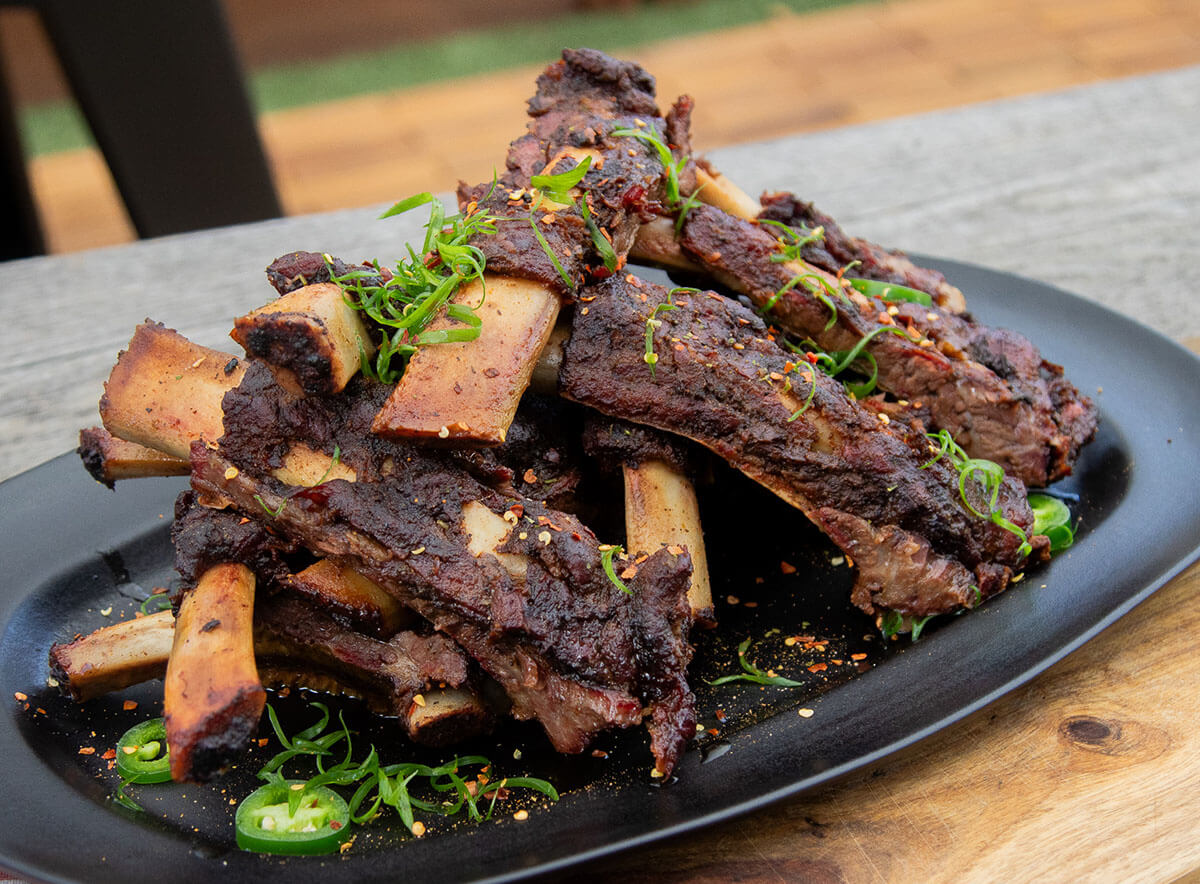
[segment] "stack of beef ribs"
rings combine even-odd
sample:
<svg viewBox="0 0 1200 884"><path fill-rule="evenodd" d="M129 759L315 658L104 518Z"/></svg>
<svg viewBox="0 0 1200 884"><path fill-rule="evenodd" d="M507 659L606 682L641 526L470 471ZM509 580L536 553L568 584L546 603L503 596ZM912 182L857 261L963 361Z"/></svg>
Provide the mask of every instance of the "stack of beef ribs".
<svg viewBox="0 0 1200 884"><path fill-rule="evenodd" d="M588 525L612 522L581 489L601 465L669 458L681 469L714 455L796 507L854 562L857 572L851 600L869 616L891 611L911 619L973 607L1004 589L1019 570L1048 556L1046 538L1035 535L1025 486L1042 487L1065 475L1096 427L1095 408L1023 337L977 324L952 284L901 255L849 236L832 220L790 194L767 194L757 219L720 209L716 171L690 155L690 98L659 114L652 78L638 66L591 50L566 51L539 78L527 133L513 142L499 180L459 190L461 210L491 214L496 231L475 236L490 274L533 281L559 296L570 333L557 359L557 395L526 394L502 446L472 447L371 432L392 387L359 374L334 391L323 381L330 368L299 336L252 340L222 401L220 438L193 439L188 455L191 487L177 503L174 537L184 597L216 565L233 561L248 568L257 584L254 645L262 674L297 666L373 696L381 710L401 717L437 690L457 691L475 703L468 727L409 732L432 743L475 731L500 714L539 721L557 751L579 753L604 730L648 724L657 775L669 774L695 733L694 699L687 682L689 628L705 619L687 603L693 552L676 544L625 552L602 545ZM673 262L705 274L719 291L665 288L639 278L625 260L639 257L638 231L664 218L671 221ZM804 340L826 351L849 351L863 339L877 371L877 392L858 399L793 346ZM324 282L355 267L318 253L296 252L272 263L267 276L281 296ZM971 457L991 459L1007 472L991 501L931 446L930 434L946 429ZM384 593L379 604L354 603L309 590L298 576L328 562ZM248 734L233 725L206 734L186 777L205 779L228 762ZM546 223L533 178L568 171L590 157L575 205L557 205ZM928 292L931 304L885 301L850 287L842 277L851 264L855 275ZM327 470L304 481L288 477L289 452L312 451ZM808 241L782 261L782 224ZM96 471L105 458L87 441L81 448ZM828 281L832 289L795 283L798 274ZM70 682L66 653L56 646L56 667ZM481 524L499 532L481 547ZM279 383L281 366L296 383Z"/></svg>

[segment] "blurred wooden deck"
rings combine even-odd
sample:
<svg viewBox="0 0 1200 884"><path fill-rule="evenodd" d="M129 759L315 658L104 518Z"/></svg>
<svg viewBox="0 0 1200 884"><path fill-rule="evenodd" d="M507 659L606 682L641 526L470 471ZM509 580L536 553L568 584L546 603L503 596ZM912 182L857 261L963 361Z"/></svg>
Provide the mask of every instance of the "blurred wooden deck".
<svg viewBox="0 0 1200 884"><path fill-rule="evenodd" d="M684 91L696 98L695 144L700 151L736 143L902 115L1200 63L1200 3L1195 0L897 0L806 15L781 14L768 22L662 42L626 53L656 75L663 105ZM423 190L450 190L459 180L484 181L502 161L509 141L523 131L525 102L532 93L534 77L550 59L541 59L527 67L491 75L269 114L262 119L262 131L286 212L296 214L383 203ZM101 158L90 149L42 156L32 161L32 182L52 252L66 252L127 241L134 237Z"/></svg>

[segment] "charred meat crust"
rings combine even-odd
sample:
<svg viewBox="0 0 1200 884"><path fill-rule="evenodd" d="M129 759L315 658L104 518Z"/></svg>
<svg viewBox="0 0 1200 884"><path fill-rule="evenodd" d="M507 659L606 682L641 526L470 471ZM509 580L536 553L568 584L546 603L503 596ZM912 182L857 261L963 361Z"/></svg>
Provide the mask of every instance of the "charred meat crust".
<svg viewBox="0 0 1200 884"><path fill-rule="evenodd" d="M917 266L901 251L888 249L865 240L848 235L833 218L790 193L779 192L763 194L760 219L776 221L798 229L814 230L819 227L824 232L820 238L803 246L800 255L806 262L834 274L853 262L858 262L853 271L854 276L901 285L929 293L940 307L957 311L962 309L962 293L946 281L944 275L936 270Z"/></svg>
<svg viewBox="0 0 1200 884"><path fill-rule="evenodd" d="M468 661L460 649L444 636L401 632L387 641L380 641L347 629L325 613L299 599L279 594L255 612L255 646L260 662L270 669L274 660L280 658L286 667L296 660L305 660L305 668L333 675L338 684L360 690L379 712L407 719L407 712L416 695L436 685L458 687L467 684L469 675ZM420 739L420 732L410 732L411 737Z"/></svg>
<svg viewBox="0 0 1200 884"><path fill-rule="evenodd" d="M617 560L619 569L636 568L624 595L602 572L597 538L575 518L532 499L486 487L455 462L453 454L365 437L358 428L365 416L373 413L379 393L363 380L339 397L290 398L253 367L245 384L225 397L226 434L220 455L201 443L193 448L193 487L208 498L230 500L244 514L319 555L339 556L453 638L510 694L517 717L538 717L558 750L578 753L599 730L640 722L644 705L654 706L660 694L684 709L687 621L686 601L667 607L664 600L687 598L691 558L662 550L641 563ZM257 472L279 460L294 441L330 452L339 441L342 460L357 472L358 482L332 480L312 488L291 488ZM470 553L462 509L470 502L480 503L514 526L501 552L525 557L524 579L514 578L495 556ZM660 737L659 744L673 748L692 736ZM674 691L663 689L673 668L677 670ZM682 712L666 718L680 725L687 716ZM658 759L669 770L674 757Z"/></svg>
<svg viewBox="0 0 1200 884"><path fill-rule="evenodd" d="M683 475L693 476L697 471L697 451L681 437L659 431L647 426L590 413L586 420L583 433L583 450L607 472L618 472L624 466L636 468L642 464L653 461L661 461L671 465Z"/></svg>
<svg viewBox="0 0 1200 884"><path fill-rule="evenodd" d="M663 324L653 337L659 360L653 378L644 361L644 331L654 305L667 301L666 288L615 277L591 289L588 314L578 313L560 374L562 393L607 414L692 438L801 509L820 524L821 509L850 513L881 530L889 526L925 540L936 555L961 563L984 595L1004 587L1011 570L1024 563L1018 536L968 511L959 494L957 472L942 460L932 464L927 438L884 423L848 397L841 384L817 371L811 403L804 409L813 374L806 366L797 371L755 314L733 301L711 292L673 298L677 308L657 315ZM1008 479L1000 489L999 504L1006 518L1024 530L1031 529L1032 518L1021 483ZM932 585L919 592L956 599L950 587ZM926 568L919 577L933 581L939 575ZM869 587L873 578L860 572L859 580Z"/></svg>
<svg viewBox="0 0 1200 884"><path fill-rule="evenodd" d="M369 432L376 414L393 388L360 376L351 380L344 395L297 397L280 390L273 376L263 365L251 364L240 391L222 400L227 423L239 428L221 438L221 451L235 463L257 464L258 470L279 468L293 443L300 440L332 457L334 453L364 481L375 481L386 471L396 470L408 457L456 466L487 486L503 490L517 489L557 508L569 507L580 479L580 437L583 418L578 407L555 398L526 394L503 445L485 449L447 448L436 451L399 440L386 440ZM526 482L526 471L532 471L536 481Z"/></svg>
<svg viewBox="0 0 1200 884"><path fill-rule="evenodd" d="M105 431L97 427L83 429L80 433L80 443L76 450L87 472L97 481L113 490L115 483L106 473L103 446L107 435Z"/></svg>
<svg viewBox="0 0 1200 884"><path fill-rule="evenodd" d="M176 500L172 533L176 569L187 586L195 585L203 574L215 565L225 562L240 562L255 573L260 591L278 589L296 569L294 557L305 554L298 545L270 531L260 523L246 518L236 511L215 509L197 504L195 491L185 490Z"/></svg>
<svg viewBox="0 0 1200 884"><path fill-rule="evenodd" d="M195 738L192 744L187 780L199 783L209 782L228 770L230 764L244 752L250 740L257 732L261 715L261 707L255 709L254 698L261 689L256 692L252 690L243 691L230 700L223 713L208 720L205 733ZM256 711L245 712L246 708Z"/></svg>
<svg viewBox="0 0 1200 884"><path fill-rule="evenodd" d="M497 185L460 186L459 201L464 207L473 202L497 218L496 233L471 240L485 255L489 272L533 280L568 296L585 277L595 279L608 275L578 206L549 212L544 205L534 213L530 179L553 162L552 174L573 168L585 152L593 156L592 165L579 187L586 192L592 220L606 235L621 264L642 222L663 209L664 167L655 149L638 138L610 135L614 129L626 127L655 133L661 139L670 138L655 101L653 78L637 65L587 49L567 51L539 77L536 95L531 99L529 131L510 146L506 171ZM535 236L531 218L571 283L567 284ZM687 110L676 113L674 128L687 127Z"/></svg>
<svg viewBox="0 0 1200 884"><path fill-rule="evenodd" d="M1031 486L1042 487L1070 473L1073 459L1096 430L1096 414L1091 402L1061 378L1061 368L1045 362L1030 342L1016 333L980 325L966 315L933 310L916 303L888 303L853 292L835 300L836 314L802 285L795 285L777 300L775 295L792 281L795 271L770 259L778 252L778 239L765 229L710 207L699 207L688 214L681 241L683 250L761 307L774 299L771 318L790 334L811 338L826 351L847 351L863 338L874 334L866 350L877 360L879 388L909 403L886 407L892 417L919 421L932 430L947 429L972 456L996 461L1010 474ZM1053 396L1045 378L1057 377Z"/></svg>
<svg viewBox="0 0 1200 884"><path fill-rule="evenodd" d="M376 268L369 264L349 264L339 258L331 257L328 264L324 254L316 252L296 251L280 256L266 268L267 279L281 296L308 285L331 282L330 265L336 275L341 276L351 271L358 271L370 274L376 273ZM381 275L365 277L364 284L380 284L389 274L384 270Z"/></svg>

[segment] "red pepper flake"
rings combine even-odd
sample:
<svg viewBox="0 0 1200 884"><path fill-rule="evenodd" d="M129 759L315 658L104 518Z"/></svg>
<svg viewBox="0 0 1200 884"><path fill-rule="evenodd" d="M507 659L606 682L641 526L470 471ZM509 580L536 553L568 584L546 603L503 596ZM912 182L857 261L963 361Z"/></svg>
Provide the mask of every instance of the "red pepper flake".
<svg viewBox="0 0 1200 884"><path fill-rule="evenodd" d="M263 747L267 746L269 742L269 738L261 738L257 740L258 747Z"/></svg>
<svg viewBox="0 0 1200 884"><path fill-rule="evenodd" d="M592 757L603 759L608 757L608 754L605 750L596 749L591 752Z"/></svg>
<svg viewBox="0 0 1200 884"><path fill-rule="evenodd" d="M524 472L523 476L523 480L527 483L532 484L537 482L537 477L531 467Z"/></svg>
<svg viewBox="0 0 1200 884"><path fill-rule="evenodd" d="M124 711L132 711L138 707L138 702L134 700L128 700L128 699L123 702L123 707L122 707Z"/></svg>
<svg viewBox="0 0 1200 884"><path fill-rule="evenodd" d="M17 701L22 702L26 701L28 698L26 694L20 691L14 692L14 697Z"/></svg>
<svg viewBox="0 0 1200 884"><path fill-rule="evenodd" d="M111 748L102 754L101 758L106 760L110 760L115 759L116 755L115 749Z"/></svg>
<svg viewBox="0 0 1200 884"><path fill-rule="evenodd" d="M811 352L805 354L806 360L812 365L816 365L818 361L818 358L816 354Z"/></svg>
<svg viewBox="0 0 1200 884"><path fill-rule="evenodd" d="M577 541L581 541L582 539L581 535L577 532L572 532L571 537Z"/></svg>
<svg viewBox="0 0 1200 884"><path fill-rule="evenodd" d="M868 654L862 653L851 654L850 659L854 661L860 661L866 659L867 655Z"/></svg>
<svg viewBox="0 0 1200 884"><path fill-rule="evenodd" d="M638 289L642 288L642 281L638 277L633 274L627 274L625 277L625 281L630 285Z"/></svg>
<svg viewBox="0 0 1200 884"><path fill-rule="evenodd" d="M91 755L95 754L96 750L94 747L86 746L82 747L78 750L78 754L83 755Z"/></svg>
<svg viewBox="0 0 1200 884"><path fill-rule="evenodd" d="M718 708L715 712L715 716L719 722L723 723L727 720L727 716L725 712L722 708Z"/></svg>
<svg viewBox="0 0 1200 884"><path fill-rule="evenodd" d="M621 572L619 576L624 580L628 580L634 578L638 571L636 565L632 564Z"/></svg>
<svg viewBox="0 0 1200 884"><path fill-rule="evenodd" d="M845 661L841 659L836 659L836 658L831 660L831 662L835 665L843 665Z"/></svg>
<svg viewBox="0 0 1200 884"><path fill-rule="evenodd" d="M329 822L330 829L335 831L340 829L342 827L342 823L335 819Z"/></svg>
<svg viewBox="0 0 1200 884"><path fill-rule="evenodd" d="M716 728L709 728L707 733L715 737L719 735L720 731Z"/></svg>
<svg viewBox="0 0 1200 884"><path fill-rule="evenodd" d="M782 574L787 575L794 574L797 570L795 566L786 561L780 561L780 570Z"/></svg>
<svg viewBox="0 0 1200 884"><path fill-rule="evenodd" d="M758 602L753 601L749 601L744 603L743 607L752 609L758 607Z"/></svg>
<svg viewBox="0 0 1200 884"><path fill-rule="evenodd" d="M808 671L812 673L822 672L827 670L827 665L823 663L816 663L807 667Z"/></svg>
<svg viewBox="0 0 1200 884"><path fill-rule="evenodd" d="M676 544L672 544L667 547L667 551L674 556L680 556L683 552L683 547Z"/></svg>

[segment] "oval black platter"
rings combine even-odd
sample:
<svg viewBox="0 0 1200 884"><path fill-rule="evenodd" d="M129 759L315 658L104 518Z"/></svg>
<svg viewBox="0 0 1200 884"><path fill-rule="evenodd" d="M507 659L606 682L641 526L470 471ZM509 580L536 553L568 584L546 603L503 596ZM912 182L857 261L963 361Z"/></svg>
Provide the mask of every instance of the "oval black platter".
<svg viewBox="0 0 1200 884"><path fill-rule="evenodd" d="M880 641L870 620L848 607L851 573L830 546L793 511L733 473L719 470L704 496L704 520L722 626L700 637L692 675L705 729L669 784L652 781L645 735L631 732L604 737L596 746L604 756L557 757L534 726L513 724L461 750L491 756L499 774L545 776L564 792L561 801L504 802L493 821L477 825L431 821L425 838L409 837L393 815L364 828L349 852L330 858L271 858L237 851L232 836L233 803L254 788L254 771L277 747L255 748L245 762L215 785L134 788L146 813L130 813L110 802L118 781L101 756L126 727L161 710L161 687L157 682L77 707L46 686L48 645L130 615L151 587L173 581L167 527L180 480L140 480L108 491L92 482L70 454L0 484L0 684L7 707L0 724L6 792L15 805L0 833L0 864L17 874L43 881L209 881L215 876L251 880L279 873L293 882L373 881L411 875L442 880L506 880L554 869L718 821L829 781L947 726L1029 679L1108 626L1192 561L1200 550L1200 497L1180 492L1180 479L1200 471L1200 420L1194 407L1200 362L1170 341L1094 304L1037 282L947 261L931 261L963 288L981 321L1026 332L1102 410L1102 429L1072 476L1055 489L1073 497L1081 526L1076 546L973 614L931 622L919 643ZM736 670L736 645L753 638L752 657L806 683L798 689L706 685L705 681ZM439 761L450 754L421 752L389 737L395 724L366 715L345 701L347 720L389 760ZM290 729L307 724L315 714L296 692L274 701ZM529 809L528 822L512 819L517 807Z"/></svg>

